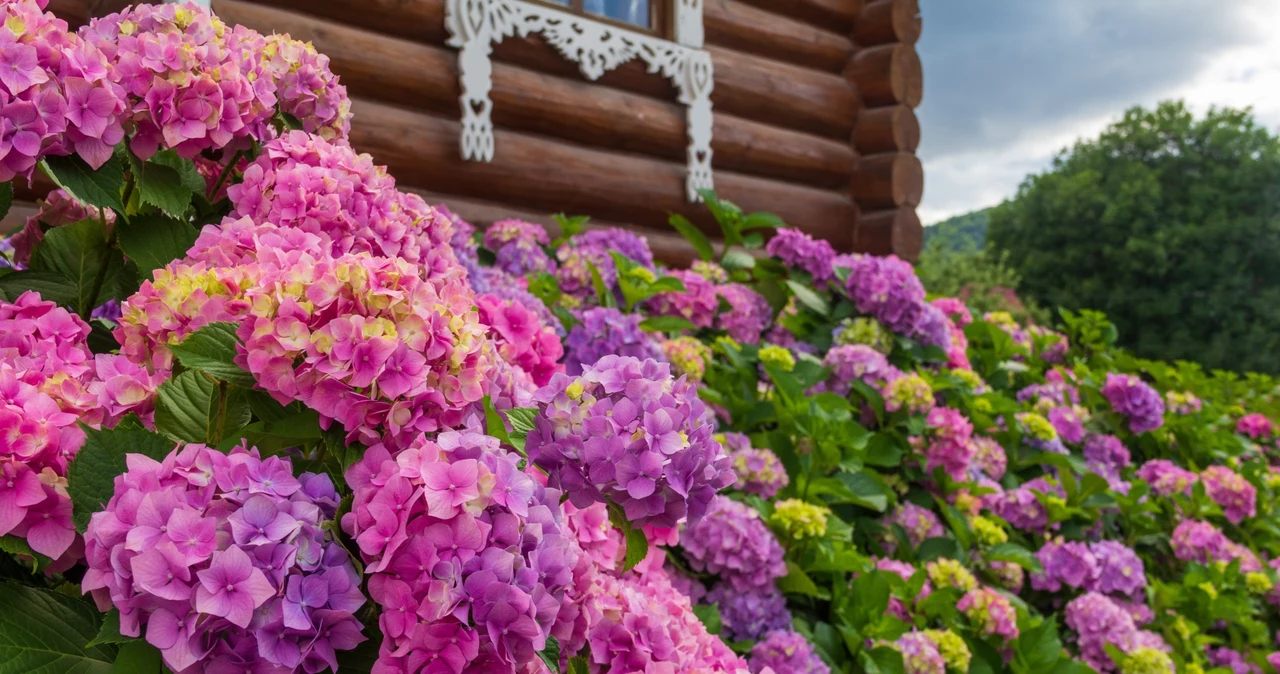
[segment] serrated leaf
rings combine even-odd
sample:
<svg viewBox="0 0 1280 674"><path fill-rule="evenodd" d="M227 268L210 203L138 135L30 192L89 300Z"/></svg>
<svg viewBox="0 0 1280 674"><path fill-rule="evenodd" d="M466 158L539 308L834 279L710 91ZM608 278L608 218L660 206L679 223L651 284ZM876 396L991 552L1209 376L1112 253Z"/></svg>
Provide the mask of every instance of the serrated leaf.
<svg viewBox="0 0 1280 674"><path fill-rule="evenodd" d="M676 316L658 316L646 319L640 322L639 327L648 332L654 332L669 333L695 329L694 324L685 318Z"/></svg>
<svg viewBox="0 0 1280 674"><path fill-rule="evenodd" d="M706 628L707 632L718 636L721 632L722 626L722 621L718 606L714 604L708 605L696 605L692 607L694 613Z"/></svg>
<svg viewBox="0 0 1280 674"><path fill-rule="evenodd" d="M198 233L194 226L184 221L158 214L139 214L128 220L122 220L116 224L119 244L124 253L137 265L140 272L150 277L152 271L162 268L174 260L183 258L197 239Z"/></svg>
<svg viewBox="0 0 1280 674"><path fill-rule="evenodd" d="M60 274L53 272L23 270L10 273L0 278L0 293L9 303L14 301L27 290L38 292L44 300L51 301L64 306L75 306L79 299L79 290L78 286Z"/></svg>
<svg viewBox="0 0 1280 674"><path fill-rule="evenodd" d="M92 604L53 591L22 586L6 582L0 584L0 647L0 674L108 674L112 672L111 655L107 648L87 645L100 630L100 617Z"/></svg>
<svg viewBox="0 0 1280 674"><path fill-rule="evenodd" d="M527 434L533 430L538 412L538 408L514 408L506 411L506 418L512 429L510 436L512 445L523 453Z"/></svg>
<svg viewBox="0 0 1280 674"><path fill-rule="evenodd" d="M180 156L173 150L160 150L150 158L149 162L171 168L179 174L183 185L193 193L203 193L206 188L206 183L193 162Z"/></svg>
<svg viewBox="0 0 1280 674"><path fill-rule="evenodd" d="M125 636L120 633L120 617L118 609L113 608L103 615L101 626L96 636L86 646L95 646L105 644L118 644L127 643L137 638Z"/></svg>
<svg viewBox="0 0 1280 674"><path fill-rule="evenodd" d="M49 230L32 255L30 270L57 274L67 280L74 289L74 300L70 303L77 314L86 315L98 305L97 298L109 278L112 266L118 269L123 266L123 258L108 249L105 226L101 221L89 219Z"/></svg>
<svg viewBox="0 0 1280 674"><path fill-rule="evenodd" d="M638 528L628 527L625 532L626 547L623 568L624 572L632 569L647 556L649 548L649 543L647 538L642 529Z"/></svg>
<svg viewBox="0 0 1280 674"><path fill-rule="evenodd" d="M68 487L73 506L73 520L79 533L83 533L92 514L103 509L114 493L114 478L126 471L126 453L141 454L157 460L163 459L175 447L174 442L160 435L135 426L122 423L114 429L87 429L85 442L68 467Z"/></svg>
<svg viewBox="0 0 1280 674"><path fill-rule="evenodd" d="M672 214L669 219L671 226L679 232L693 247L702 260L708 261L714 259L714 250L709 240L703 232L682 215Z"/></svg>
<svg viewBox="0 0 1280 674"><path fill-rule="evenodd" d="M134 640L121 646L114 663L112 670L113 674L160 674L165 671L162 664L161 653L156 647L142 640Z"/></svg>
<svg viewBox="0 0 1280 674"><path fill-rule="evenodd" d="M586 655L577 655L569 660L569 665L568 674L589 674L589 662Z"/></svg>
<svg viewBox="0 0 1280 674"><path fill-rule="evenodd" d="M69 156L50 156L41 161L41 165L46 174L60 187L81 202L96 207L107 208L120 212L125 211L121 196L124 185L124 177L123 166L117 158L113 157L96 170L91 167L82 159L74 154Z"/></svg>
<svg viewBox="0 0 1280 674"><path fill-rule="evenodd" d="M826 299L824 298L811 288L794 280L789 279L784 282L799 302L816 313L825 317L830 315L830 307Z"/></svg>
<svg viewBox="0 0 1280 674"><path fill-rule="evenodd" d="M249 424L223 440L219 448L227 451L240 444L242 440L266 454L320 440L324 437L319 425L319 417L317 411L306 409L285 417L271 420L262 420Z"/></svg>
<svg viewBox="0 0 1280 674"><path fill-rule="evenodd" d="M175 439L189 442L208 443L215 434L217 407L219 400L217 384L201 372L188 370L165 382L158 388L154 420L158 431ZM216 444L219 439L212 439L212 444Z"/></svg>
<svg viewBox="0 0 1280 674"><path fill-rule="evenodd" d="M3 219L8 213L12 205L13 197L13 186L11 182L0 183L0 219Z"/></svg>
<svg viewBox="0 0 1280 674"><path fill-rule="evenodd" d="M192 190L178 168L152 160L143 161L129 151L128 158L138 196L141 202L155 207L176 218L184 216L190 205L194 193L198 191L202 193L204 189L203 181ZM182 159L170 150L166 150L172 155L165 160L171 163L173 158Z"/></svg>
<svg viewBox="0 0 1280 674"><path fill-rule="evenodd" d="M181 344L170 346L170 349L184 367L205 372L219 380L239 386L250 388L256 384L254 377L233 362L240 343L236 333L237 325L230 323L218 322L206 325L190 335Z"/></svg>
<svg viewBox="0 0 1280 674"><path fill-rule="evenodd" d="M30 560L31 571L35 573L51 564L52 560L46 556L32 550L26 540L20 537L12 535L0 536L0 549L17 557L24 557Z"/></svg>
<svg viewBox="0 0 1280 674"><path fill-rule="evenodd" d="M553 636L548 636L545 648L537 653L539 657L550 671L555 674L559 674L560 670L560 645L557 639Z"/></svg>

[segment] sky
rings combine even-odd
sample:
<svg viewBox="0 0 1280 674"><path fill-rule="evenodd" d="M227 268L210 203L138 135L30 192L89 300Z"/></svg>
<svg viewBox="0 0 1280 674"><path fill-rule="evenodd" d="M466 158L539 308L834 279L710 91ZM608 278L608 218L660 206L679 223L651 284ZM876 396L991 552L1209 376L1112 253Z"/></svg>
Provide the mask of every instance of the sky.
<svg viewBox="0 0 1280 674"><path fill-rule="evenodd" d="M1054 155L1081 137L1094 137L1132 105L1152 106L1161 100L1183 98L1199 114L1212 106L1253 107L1259 122L1280 133L1280 0L920 0L924 31L918 47L924 66L925 98L918 111L922 127L922 142L918 153L925 165L926 191L918 212L926 224L995 204L1013 195L1026 174L1045 171Z"/></svg>

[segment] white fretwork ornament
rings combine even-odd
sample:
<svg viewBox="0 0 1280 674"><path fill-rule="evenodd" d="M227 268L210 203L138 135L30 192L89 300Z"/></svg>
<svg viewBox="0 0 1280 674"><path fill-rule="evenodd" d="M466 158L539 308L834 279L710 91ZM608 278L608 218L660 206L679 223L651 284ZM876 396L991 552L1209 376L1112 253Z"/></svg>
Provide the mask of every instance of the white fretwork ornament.
<svg viewBox="0 0 1280 674"><path fill-rule="evenodd" d="M648 72L664 76L674 84L679 102L687 107L688 161L686 184L689 201L699 201L698 190L713 188L711 139L713 70L710 54L703 50L702 0L676 0L676 43L625 29L557 9L519 0L446 0L446 21L450 45L460 50L459 61L462 120L461 150L464 160L492 161L495 151L491 98L493 46L508 38L539 34L566 59L577 63L582 74L591 81L625 63L638 58L646 64Z"/></svg>

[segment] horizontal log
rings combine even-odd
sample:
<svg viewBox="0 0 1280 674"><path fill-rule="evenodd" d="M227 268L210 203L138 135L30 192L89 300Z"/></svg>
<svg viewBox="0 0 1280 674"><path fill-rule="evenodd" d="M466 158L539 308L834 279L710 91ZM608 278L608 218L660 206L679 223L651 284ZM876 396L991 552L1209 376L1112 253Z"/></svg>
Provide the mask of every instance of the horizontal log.
<svg viewBox="0 0 1280 674"><path fill-rule="evenodd" d="M857 251L878 255L894 254L902 258L913 261L918 258L923 244L923 228L915 209L910 207L868 212L862 214L857 228L856 247Z"/></svg>
<svg viewBox="0 0 1280 674"><path fill-rule="evenodd" d="M683 213L708 233L718 233L718 227L703 207L686 202L684 164L600 151L502 129L495 131L496 153L493 162L462 161L458 149L461 124L451 119L439 118L357 98L352 106L355 114L351 138L354 147L370 154L404 185L467 197L524 205L526 209L580 213L609 221L626 222L655 229L665 229L670 212ZM842 249L851 247L857 207L842 194L720 170L715 176L718 193L748 211L769 211Z"/></svg>
<svg viewBox="0 0 1280 674"><path fill-rule="evenodd" d="M567 79L496 62L492 76L493 120L498 127L544 134L607 149L625 150L683 162L688 144L685 108L678 104L592 84L578 77ZM331 66L355 96L420 108L445 116L459 116L456 51L384 36L307 16L244 2L225 0L219 4L223 19L258 29L273 28L311 42L331 59ZM837 189L851 179L855 156L847 144L746 120L723 112L713 115L714 167Z"/></svg>
<svg viewBox="0 0 1280 674"><path fill-rule="evenodd" d="M918 0L871 0L863 5L854 23L853 32L854 42L863 47L892 43L915 44L921 36L922 25Z"/></svg>
<svg viewBox="0 0 1280 674"><path fill-rule="evenodd" d="M838 74L818 71L720 47L711 47L715 77L712 99L717 113L727 113L759 122L830 137L846 143L857 113L858 101L855 89ZM431 44L443 44L446 36L443 30L443 0L415 0L408 2L373 0L368 3L348 3L335 0L314 3L295 0L269 0L270 4L331 19L350 25L377 30ZM494 49L493 60L532 70L582 80L578 65L565 59L537 36L523 39L508 38ZM666 78L648 72L642 62L631 61L603 75L596 84L674 101L675 90ZM235 0L214 0L213 7L226 21L243 14L243 5L258 5ZM389 23L421 20L435 21L441 28L388 31ZM291 28L267 26L268 31L292 32ZM395 15L396 8L402 4L409 15ZM295 15L289 25L307 17ZM422 69L418 63L404 65ZM279 12L278 17L290 16Z"/></svg>
<svg viewBox="0 0 1280 674"><path fill-rule="evenodd" d="M842 71L853 52L853 44L848 38L800 21L736 0L704 0L704 27L707 43L739 50L799 65L837 73Z"/></svg>
<svg viewBox="0 0 1280 674"><path fill-rule="evenodd" d="M753 5L777 14L794 18L842 35L847 35L859 11L863 0L744 0Z"/></svg>
<svg viewBox="0 0 1280 674"><path fill-rule="evenodd" d="M895 43L860 49L856 52L845 72L846 76L855 83L866 108L902 103L913 108L919 106L923 96L923 73L920 59L914 48L906 44Z"/></svg>
<svg viewBox="0 0 1280 674"><path fill-rule="evenodd" d="M922 199L924 186L923 168L919 159L911 153L897 152L862 156L855 173L851 191L854 199L863 210L887 209L902 206L917 206Z"/></svg>
<svg viewBox="0 0 1280 674"><path fill-rule="evenodd" d="M87 23L88 19L94 15L93 10L94 0L51 0L45 9L67 22L72 29L76 28Z"/></svg>
<svg viewBox="0 0 1280 674"><path fill-rule="evenodd" d="M898 151L913 152L918 148L921 136L920 124L913 110L907 105L899 105L874 108L866 108L860 111L853 135L853 143L860 154L873 154Z"/></svg>
<svg viewBox="0 0 1280 674"><path fill-rule="evenodd" d="M499 220L514 218L542 225L554 237L560 234L559 226L553 217L538 212L508 206L494 202L440 194L417 189L411 189L432 204L445 204L454 213L478 228L483 228ZM593 220L586 223L586 228L626 227L645 237L657 260L666 264L678 267L685 267L698 257L696 252L686 239L671 231L661 231L638 229L630 225ZM724 248L718 241L713 241L713 248L718 252Z"/></svg>

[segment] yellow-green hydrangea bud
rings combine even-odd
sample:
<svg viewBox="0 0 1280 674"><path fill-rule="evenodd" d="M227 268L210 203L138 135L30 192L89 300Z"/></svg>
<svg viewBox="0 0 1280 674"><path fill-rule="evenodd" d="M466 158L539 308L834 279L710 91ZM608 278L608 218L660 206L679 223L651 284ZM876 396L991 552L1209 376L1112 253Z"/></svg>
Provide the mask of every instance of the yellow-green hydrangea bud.
<svg viewBox="0 0 1280 674"><path fill-rule="evenodd" d="M718 284L727 282L728 275L725 269L716 263L702 260L691 263L690 270L708 280Z"/></svg>
<svg viewBox="0 0 1280 674"><path fill-rule="evenodd" d="M1262 476L1265 484L1268 488L1275 489L1280 487L1280 472L1274 467L1270 467L1267 473Z"/></svg>
<svg viewBox="0 0 1280 674"><path fill-rule="evenodd" d="M1027 433L1038 440L1049 442L1058 438L1058 434L1051 422L1042 415L1028 412L1018 414L1017 418Z"/></svg>
<svg viewBox="0 0 1280 674"><path fill-rule="evenodd" d="M986 386L980 375L971 370L961 369L953 369L949 371L952 376L960 380L971 392L980 392L986 390Z"/></svg>
<svg viewBox="0 0 1280 674"><path fill-rule="evenodd" d="M943 658L948 668L961 672L968 672L971 659L971 653L967 645L960 636L949 630L942 630L930 629L923 632L935 645L939 653Z"/></svg>
<svg viewBox="0 0 1280 674"><path fill-rule="evenodd" d="M864 345L872 348L886 355L890 354L894 347L894 335L874 319L865 317L846 319L837 327L834 336L834 342L838 345Z"/></svg>
<svg viewBox="0 0 1280 674"><path fill-rule="evenodd" d="M1212 599L1216 599L1219 595L1218 591L1212 583L1206 581L1206 582L1201 583L1197 586L1203 591Z"/></svg>
<svg viewBox="0 0 1280 674"><path fill-rule="evenodd" d="M1274 586L1273 582L1267 574L1260 572L1251 572L1246 574L1246 585L1250 593L1261 595L1270 592Z"/></svg>
<svg viewBox="0 0 1280 674"><path fill-rule="evenodd" d="M1168 654L1151 647L1141 647L1135 649L1126 656L1120 665L1120 674L1173 674L1175 670L1174 663Z"/></svg>
<svg viewBox="0 0 1280 674"><path fill-rule="evenodd" d="M1183 670L1185 674L1205 674L1203 667L1196 663L1186 663Z"/></svg>
<svg viewBox="0 0 1280 674"><path fill-rule="evenodd" d="M741 351L741 345L729 336L720 336L715 339L713 346L713 350L720 353L726 353L731 350L736 351Z"/></svg>
<svg viewBox="0 0 1280 674"><path fill-rule="evenodd" d="M798 499L787 499L776 503L770 521L792 539L800 539L825 535L827 528L827 519L831 512L828 508L820 506Z"/></svg>
<svg viewBox="0 0 1280 674"><path fill-rule="evenodd" d="M789 373L795 366L795 360L790 351L780 346L774 345L769 345L760 349L758 353L760 361L767 365L771 365Z"/></svg>
<svg viewBox="0 0 1280 674"><path fill-rule="evenodd" d="M1020 329L1016 321L1009 312L1001 311L988 312L983 319L1008 331L1014 331Z"/></svg>
<svg viewBox="0 0 1280 674"><path fill-rule="evenodd" d="M978 588L978 581L971 572L962 565L959 561L947 558L943 558L926 564L926 572L931 582L937 587L953 587L967 592Z"/></svg>
<svg viewBox="0 0 1280 674"><path fill-rule="evenodd" d="M694 381L701 382L704 376L708 365L712 358L712 349L696 338L689 336L681 336L663 342L663 350L676 375L684 375Z"/></svg>
<svg viewBox="0 0 1280 674"><path fill-rule="evenodd" d="M890 382L886 388L884 396L887 410L893 412L904 408L913 414L927 413L935 404L933 389L924 378L916 374L906 374Z"/></svg>
<svg viewBox="0 0 1280 674"><path fill-rule="evenodd" d="M969 522L977 539L985 545L997 545L1008 541L1008 536L1006 531L993 521L985 517L979 516L970 518Z"/></svg>
<svg viewBox="0 0 1280 674"><path fill-rule="evenodd" d="M988 415L994 413L994 408L991 402L985 398L979 398L972 401L972 408L975 412Z"/></svg>
<svg viewBox="0 0 1280 674"><path fill-rule="evenodd" d="M648 283L652 283L656 281L656 276L653 271L645 267L637 265L628 270L628 276L642 281Z"/></svg>

